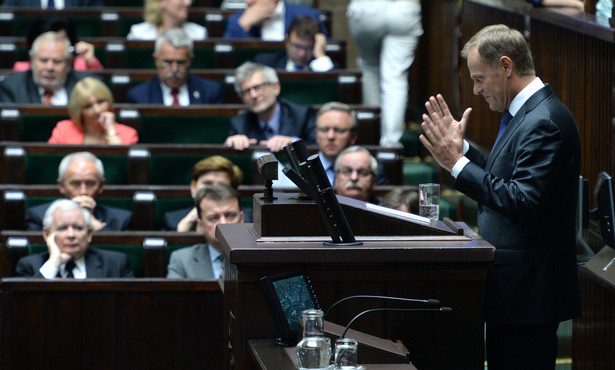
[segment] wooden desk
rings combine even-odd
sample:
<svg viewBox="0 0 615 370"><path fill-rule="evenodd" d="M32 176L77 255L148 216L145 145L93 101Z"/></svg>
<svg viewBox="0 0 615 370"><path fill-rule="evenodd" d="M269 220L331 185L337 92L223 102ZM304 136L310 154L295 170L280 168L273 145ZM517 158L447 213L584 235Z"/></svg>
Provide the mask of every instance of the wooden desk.
<svg viewBox="0 0 615 370"><path fill-rule="evenodd" d="M259 340L248 340L250 354L257 368L263 370L294 370L298 369L294 352L294 347L285 348L273 344L271 340L265 339ZM368 370L417 370L411 363L407 364L368 364Z"/></svg>
<svg viewBox="0 0 615 370"><path fill-rule="evenodd" d="M242 369L255 368L249 353L248 340L274 338L276 334L259 282L262 277L286 271L303 270L308 271L321 306L326 309L339 299L356 294L368 294L437 299L445 306L451 306L455 312L446 315L431 312L395 313L374 314L369 318L355 322L353 328L381 338L399 340L407 346L411 362L419 368L432 369L484 369L484 283L487 265L494 257L494 247L475 234L460 236L436 234L444 230L443 222L435 222L430 235L427 229L416 232L415 236L381 238L357 237L365 243L360 247L324 246L321 240L298 237L277 238L260 236L255 224L233 224L219 225L216 234L227 260L224 296L226 315L230 317L232 347L238 367ZM318 230L319 216L315 219L307 206L297 205L300 209L279 212L275 219L261 219L255 202L254 220L262 225L281 224L292 234L293 230L302 230L302 226L309 225ZM358 313L369 308L382 307L381 303L351 301L330 313L328 320L345 325ZM356 235L375 235L375 222L365 221L369 217L358 217L353 210L343 208ZM404 227L387 218L389 227L382 235L400 235ZM291 202L282 194L276 194L279 202Z"/></svg>

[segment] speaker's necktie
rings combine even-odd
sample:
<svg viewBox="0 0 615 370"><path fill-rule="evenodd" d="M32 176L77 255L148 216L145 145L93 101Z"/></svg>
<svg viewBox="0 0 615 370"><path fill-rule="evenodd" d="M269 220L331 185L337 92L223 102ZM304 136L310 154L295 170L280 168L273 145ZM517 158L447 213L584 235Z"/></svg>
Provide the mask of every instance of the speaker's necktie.
<svg viewBox="0 0 615 370"><path fill-rule="evenodd" d="M501 120L500 128L494 144L494 148L503 134L506 128L511 120L513 116L510 114L508 110L507 110L503 116Z"/></svg>

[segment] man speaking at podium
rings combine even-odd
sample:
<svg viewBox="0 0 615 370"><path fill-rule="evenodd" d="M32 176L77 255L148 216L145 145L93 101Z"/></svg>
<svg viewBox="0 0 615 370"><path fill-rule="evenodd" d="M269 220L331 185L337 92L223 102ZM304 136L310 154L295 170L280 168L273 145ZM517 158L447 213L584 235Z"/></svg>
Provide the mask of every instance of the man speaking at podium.
<svg viewBox="0 0 615 370"><path fill-rule="evenodd" d="M478 225L481 236L496 247L495 260L488 268L486 287L487 358L489 369L554 369L557 350L557 329L559 322L580 316L580 309L576 262L575 219L578 180L580 169L580 139L574 118L567 108L555 95L551 87L536 77L530 49L522 34L503 25L484 27L466 43L461 54L466 59L475 95L483 95L490 109L504 114L498 137L489 157L485 157L462 138L472 109L466 109L460 122L454 120L442 95L431 97L426 104L428 114L423 115L424 134L419 138L436 160L456 178L453 186L478 202Z"/></svg>

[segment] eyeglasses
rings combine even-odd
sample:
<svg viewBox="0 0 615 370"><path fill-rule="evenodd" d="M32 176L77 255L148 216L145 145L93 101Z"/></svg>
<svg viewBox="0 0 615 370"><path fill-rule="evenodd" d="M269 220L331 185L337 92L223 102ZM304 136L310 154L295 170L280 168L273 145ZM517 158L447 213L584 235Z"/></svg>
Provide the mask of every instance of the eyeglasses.
<svg viewBox="0 0 615 370"><path fill-rule="evenodd" d="M186 60L159 60L160 66L163 68L167 69L171 69L174 64L176 64L178 70L186 70L188 66L188 61Z"/></svg>
<svg viewBox="0 0 615 370"><path fill-rule="evenodd" d="M335 134L344 134L350 131L351 130L347 128L327 127L318 127L317 130L319 132L325 134L329 132L332 129Z"/></svg>
<svg viewBox="0 0 615 370"><path fill-rule="evenodd" d="M272 83L267 82L263 82L263 83L244 89L239 92L239 97L243 97L250 94L252 90L253 91L258 94L262 93L267 86L271 84Z"/></svg>
<svg viewBox="0 0 615 370"><path fill-rule="evenodd" d="M367 177L373 175L372 171L371 170L367 168L363 168L355 169L348 167L344 167L337 171L341 174L348 177L352 175L353 172L357 172L358 176L361 177Z"/></svg>

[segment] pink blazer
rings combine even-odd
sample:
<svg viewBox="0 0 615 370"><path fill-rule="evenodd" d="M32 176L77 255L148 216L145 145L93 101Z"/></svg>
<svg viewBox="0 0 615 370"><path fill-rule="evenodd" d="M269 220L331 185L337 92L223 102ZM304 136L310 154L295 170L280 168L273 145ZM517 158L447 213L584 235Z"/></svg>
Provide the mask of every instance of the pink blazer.
<svg viewBox="0 0 615 370"><path fill-rule="evenodd" d="M51 144L83 144L84 134L82 130L71 120L64 120L57 123L56 126L53 130L52 135L48 141ZM115 123L115 129L123 145L128 145L138 143L138 135L136 130L131 127L117 123Z"/></svg>

